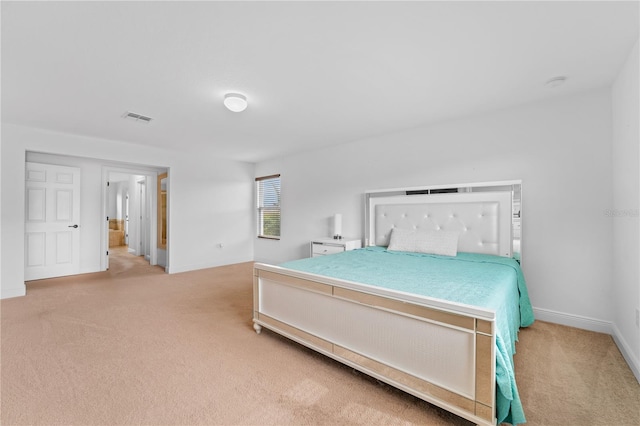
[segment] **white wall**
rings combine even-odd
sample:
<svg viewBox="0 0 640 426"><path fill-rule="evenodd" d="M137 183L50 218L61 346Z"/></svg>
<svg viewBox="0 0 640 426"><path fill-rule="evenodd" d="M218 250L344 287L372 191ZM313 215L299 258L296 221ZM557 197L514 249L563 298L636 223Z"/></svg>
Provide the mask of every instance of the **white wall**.
<svg viewBox="0 0 640 426"><path fill-rule="evenodd" d="M343 235L351 237L363 237L363 195L364 190L412 186L523 179L523 268L538 317L609 332L613 316L611 293L612 261L612 223L603 212L612 205L611 108L610 89L604 88L586 93L521 106L479 116L441 123L400 133L361 140L350 144L256 164L256 176L282 173L282 237L280 241L260 240L255 243L255 260L276 263L308 255L308 243L311 238L329 236L331 214L343 213Z"/></svg>
<svg viewBox="0 0 640 426"><path fill-rule="evenodd" d="M28 151L101 159L111 161L170 168L171 193L169 197L170 224L169 229L169 251L170 273L253 260L253 186L254 168L252 164L212 158L204 155L195 155L177 150L173 151L67 134L56 133L12 125L2 124L1 187L2 218L0 223L2 236L1 246L2 261L0 296L6 298L24 294L24 204L25 156ZM91 259L84 259L86 268L94 269L100 248L98 244L84 241L81 251ZM104 215L101 211L97 215L81 210L82 227L96 230ZM91 168L82 172L83 195L88 189L83 187L99 180L101 168ZM96 208L101 210L101 189L91 187L96 194ZM223 248L216 248L216 242L224 242Z"/></svg>
<svg viewBox="0 0 640 426"><path fill-rule="evenodd" d="M612 216L614 241L613 250L613 272L614 336L625 357L634 370L636 376L640 381L640 328L636 325L635 310L640 308L640 279L639 268L640 254L639 243L640 231L638 214L640 193L640 120L639 54L640 46L636 43L612 88L613 134L613 203Z"/></svg>
<svg viewBox="0 0 640 426"><path fill-rule="evenodd" d="M118 218L118 188L117 183L112 183L112 184L108 192L107 209L107 216L114 219Z"/></svg>

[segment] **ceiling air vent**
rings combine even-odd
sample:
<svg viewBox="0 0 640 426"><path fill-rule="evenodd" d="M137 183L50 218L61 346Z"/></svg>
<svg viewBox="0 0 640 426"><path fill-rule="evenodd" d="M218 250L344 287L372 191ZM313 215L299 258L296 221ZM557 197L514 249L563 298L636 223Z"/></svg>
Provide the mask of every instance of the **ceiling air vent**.
<svg viewBox="0 0 640 426"><path fill-rule="evenodd" d="M128 111L122 116L123 118L143 123L148 123L153 120L152 119L151 117L146 116L136 113Z"/></svg>

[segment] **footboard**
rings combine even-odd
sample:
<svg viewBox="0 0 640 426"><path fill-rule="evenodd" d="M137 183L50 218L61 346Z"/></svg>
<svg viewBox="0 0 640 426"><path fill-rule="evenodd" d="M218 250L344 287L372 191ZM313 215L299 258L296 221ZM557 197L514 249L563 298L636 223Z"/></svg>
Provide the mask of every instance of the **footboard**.
<svg viewBox="0 0 640 426"><path fill-rule="evenodd" d="M256 264L254 270L254 328L259 333L265 327L424 400L479 424L495 425L495 312L474 307L291 270L270 265Z"/></svg>

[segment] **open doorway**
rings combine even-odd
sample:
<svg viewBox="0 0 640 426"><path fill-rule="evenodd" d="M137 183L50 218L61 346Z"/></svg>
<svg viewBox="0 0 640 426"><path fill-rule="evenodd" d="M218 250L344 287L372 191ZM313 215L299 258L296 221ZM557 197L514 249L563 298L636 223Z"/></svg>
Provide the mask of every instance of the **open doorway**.
<svg viewBox="0 0 640 426"><path fill-rule="evenodd" d="M159 217L157 196L158 174L166 177L167 173L116 169L107 167L104 171L105 185L106 190L104 199L106 219L105 232L105 241L107 246L105 251L104 270L109 270L115 267L120 270L122 265L113 265L113 262L129 263L135 256L136 262L143 261L148 265L159 265L166 270L167 264L167 253L166 241L161 253L159 254L156 229L158 225Z"/></svg>
<svg viewBox="0 0 640 426"><path fill-rule="evenodd" d="M157 250L157 260L158 264L166 268L167 266L167 259L168 211L167 207L168 187L168 173L163 173L158 175L157 180Z"/></svg>

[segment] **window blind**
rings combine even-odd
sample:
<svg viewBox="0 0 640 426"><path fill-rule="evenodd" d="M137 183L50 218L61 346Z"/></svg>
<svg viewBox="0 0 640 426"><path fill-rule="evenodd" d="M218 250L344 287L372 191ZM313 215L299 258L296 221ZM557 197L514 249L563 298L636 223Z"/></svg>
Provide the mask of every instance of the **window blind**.
<svg viewBox="0 0 640 426"><path fill-rule="evenodd" d="M279 239L281 227L281 211L280 207L281 199L281 187L280 174L256 178L257 205L258 237L265 238Z"/></svg>

